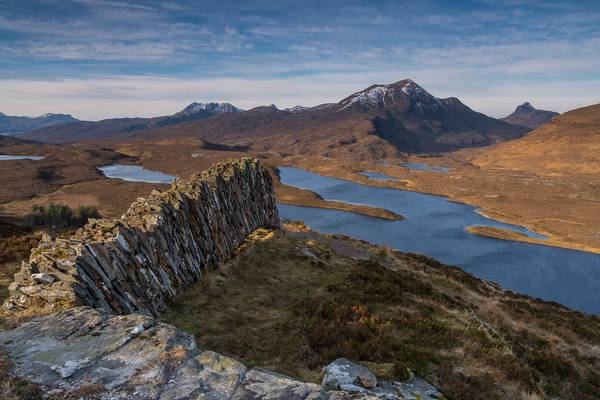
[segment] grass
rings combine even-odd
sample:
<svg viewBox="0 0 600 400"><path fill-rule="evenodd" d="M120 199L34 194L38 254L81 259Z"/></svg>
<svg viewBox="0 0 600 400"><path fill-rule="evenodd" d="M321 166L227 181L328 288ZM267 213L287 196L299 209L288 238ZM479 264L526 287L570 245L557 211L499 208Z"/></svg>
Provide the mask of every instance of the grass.
<svg viewBox="0 0 600 400"><path fill-rule="evenodd" d="M9 373L11 365L7 355L0 350L0 400L42 400L42 394L39 388L34 384L22 379L14 377Z"/></svg>
<svg viewBox="0 0 600 400"><path fill-rule="evenodd" d="M597 372L600 361L598 354L587 350L600 344L600 320L555 305L504 292L497 287L454 268L442 265L426 257L403 254L349 239L305 234L276 234L265 240L251 240L239 255L173 300L163 319L196 335L200 347L227 354L251 366L266 367L301 379L319 382L321 367L341 356L366 364L383 379L406 379L412 374L423 377L439 387L449 399L542 399L558 396L563 399L597 399L600 395L600 386ZM361 259L346 257L340 244L366 254Z"/></svg>

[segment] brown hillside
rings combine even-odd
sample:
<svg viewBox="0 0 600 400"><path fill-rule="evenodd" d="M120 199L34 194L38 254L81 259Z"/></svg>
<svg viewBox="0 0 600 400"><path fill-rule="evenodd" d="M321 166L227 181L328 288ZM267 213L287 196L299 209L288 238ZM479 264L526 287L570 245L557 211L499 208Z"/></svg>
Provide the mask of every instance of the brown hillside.
<svg viewBox="0 0 600 400"><path fill-rule="evenodd" d="M516 140L499 144L483 150L474 158L473 163L479 167L488 168L497 168L526 171L541 175L563 175L597 173L600 169L600 103L571 111L556 117L549 123Z"/></svg>

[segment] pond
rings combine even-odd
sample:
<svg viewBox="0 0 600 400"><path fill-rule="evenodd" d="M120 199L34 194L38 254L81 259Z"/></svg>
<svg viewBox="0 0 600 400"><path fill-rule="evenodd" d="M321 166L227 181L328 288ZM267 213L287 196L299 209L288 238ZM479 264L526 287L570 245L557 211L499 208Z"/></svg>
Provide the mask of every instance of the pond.
<svg viewBox="0 0 600 400"><path fill-rule="evenodd" d="M600 314L600 255L561 248L488 238L468 233L465 229L471 226L489 226L509 229L537 238L545 237L518 226L499 222L480 215L473 206L450 202L444 197L424 194L405 190L373 187L319 175L301 169L284 167L279 169L282 183L316 192L325 199L384 208L407 217L402 221L390 221L336 210L279 205L281 216L290 219L303 220L313 229L326 233L340 233L378 244L386 245L402 251L425 254L447 264L455 265L479 277L496 282L508 289L542 299L555 301L585 312Z"/></svg>
<svg viewBox="0 0 600 400"><path fill-rule="evenodd" d="M97 168L108 178L113 178L127 181L165 184L169 184L177 177L157 171L148 170L140 166L134 165L128 165L115 164L111 165L99 167Z"/></svg>
<svg viewBox="0 0 600 400"><path fill-rule="evenodd" d="M19 155L0 155L0 161L17 160L41 160L45 158L46 157L40 156Z"/></svg>
<svg viewBox="0 0 600 400"><path fill-rule="evenodd" d="M449 172L450 168L446 167L438 166L430 166L429 164L425 163L406 163L401 165L413 171L423 171L441 173L445 173Z"/></svg>

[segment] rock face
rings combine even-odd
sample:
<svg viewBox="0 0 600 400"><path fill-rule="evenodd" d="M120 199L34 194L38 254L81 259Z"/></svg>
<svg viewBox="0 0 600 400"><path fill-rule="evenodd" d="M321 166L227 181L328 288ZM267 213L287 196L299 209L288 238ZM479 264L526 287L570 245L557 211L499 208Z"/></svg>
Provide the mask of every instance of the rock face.
<svg viewBox="0 0 600 400"><path fill-rule="evenodd" d="M229 258L246 236L258 227L277 227L279 220L271 177L258 161L249 158L217 164L188 181L177 181L165 192L153 191L148 198L138 199L119 220L93 220L68 240L46 238L32 252L29 263L24 263L9 288L11 296L3 305L4 311L13 312L34 307L52 311L80 305L103 309L115 314L139 313L156 316L163 310L165 300L174 295L179 287L186 286L199 280L204 269L215 266Z"/></svg>
<svg viewBox="0 0 600 400"><path fill-rule="evenodd" d="M248 369L242 364L226 356L197 348L195 339L190 335L145 315L112 316L102 310L78 307L42 317L35 318L13 330L0 333L0 345L14 360L14 374L40 385L46 395L54 394L56 398L92 398L144 400L152 399L171 400L195 399L232 400L258 399L307 400L349 399L428 400L441 398L441 394L426 382L417 379L410 383L383 382L377 387L374 375L366 368L340 358L326 368L329 376L340 369L367 378L368 388L357 385L343 389L303 382L260 368Z"/></svg>

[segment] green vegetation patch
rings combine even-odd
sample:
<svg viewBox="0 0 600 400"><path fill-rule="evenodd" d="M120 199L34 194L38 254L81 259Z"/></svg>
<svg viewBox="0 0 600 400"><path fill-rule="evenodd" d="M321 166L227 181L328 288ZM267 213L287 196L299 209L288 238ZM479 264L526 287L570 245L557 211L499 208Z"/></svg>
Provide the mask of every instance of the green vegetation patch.
<svg viewBox="0 0 600 400"><path fill-rule="evenodd" d="M48 206L33 205L31 212L26 218L26 222L33 228L42 226L51 227L81 227L87 223L90 218L100 218L100 214L95 206L82 206L72 209L68 206L63 204L50 203Z"/></svg>

